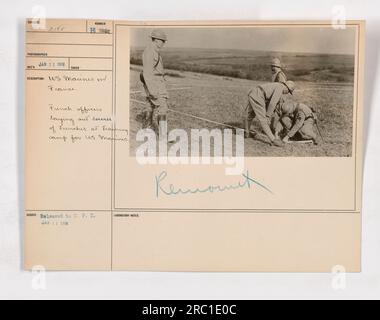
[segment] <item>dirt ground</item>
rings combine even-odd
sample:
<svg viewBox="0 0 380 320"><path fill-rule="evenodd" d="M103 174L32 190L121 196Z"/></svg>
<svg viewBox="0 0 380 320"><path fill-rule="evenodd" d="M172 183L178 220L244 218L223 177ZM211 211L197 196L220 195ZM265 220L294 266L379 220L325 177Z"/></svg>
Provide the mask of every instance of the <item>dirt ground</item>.
<svg viewBox="0 0 380 320"><path fill-rule="evenodd" d="M297 86L293 98L297 101L312 106L316 109L324 142L317 146L309 144L290 144L282 148L270 146L265 138L260 134L254 138L245 139L245 156L253 157L262 156L270 157L274 156L319 157L347 157L352 155L353 96L353 84L300 82L296 81ZM247 103L247 94L252 87L262 82L189 72L169 71L167 79L170 98L173 110L203 118L223 124L242 127L243 110ZM135 138L137 132L141 127L141 123L138 119L145 102L144 90L139 80L139 66L132 66L130 81L130 128L131 154L134 154L135 150L138 145ZM210 130L216 128L224 129L224 126L178 114L173 112L168 113L169 130L179 128L187 130L206 128ZM261 132L259 125L255 120L252 127L254 131Z"/></svg>

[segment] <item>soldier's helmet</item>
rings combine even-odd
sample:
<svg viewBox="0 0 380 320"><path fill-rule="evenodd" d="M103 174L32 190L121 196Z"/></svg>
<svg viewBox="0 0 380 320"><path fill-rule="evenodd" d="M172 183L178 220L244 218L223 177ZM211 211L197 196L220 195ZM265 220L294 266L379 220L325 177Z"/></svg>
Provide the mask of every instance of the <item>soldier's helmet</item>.
<svg viewBox="0 0 380 320"><path fill-rule="evenodd" d="M295 83L292 81L288 80L288 81L282 83L288 88L289 92L289 93L293 94L293 92L295 89Z"/></svg>
<svg viewBox="0 0 380 320"><path fill-rule="evenodd" d="M274 67L282 68L281 62L279 58L273 58L271 62L271 66Z"/></svg>
<svg viewBox="0 0 380 320"><path fill-rule="evenodd" d="M281 109L282 114L288 115L294 112L295 108L295 105L293 101L288 101L290 100L286 101L282 104Z"/></svg>
<svg viewBox="0 0 380 320"><path fill-rule="evenodd" d="M153 39L157 39L161 40L165 42L167 41L167 37L165 33L165 32L160 29L156 29L152 30L150 37Z"/></svg>

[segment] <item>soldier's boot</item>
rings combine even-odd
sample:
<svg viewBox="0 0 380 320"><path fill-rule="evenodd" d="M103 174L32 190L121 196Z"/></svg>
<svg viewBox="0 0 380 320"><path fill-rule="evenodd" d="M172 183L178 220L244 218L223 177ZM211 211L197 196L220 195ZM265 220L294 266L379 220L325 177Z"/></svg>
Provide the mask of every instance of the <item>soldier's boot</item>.
<svg viewBox="0 0 380 320"><path fill-rule="evenodd" d="M312 140L314 145L319 145L321 142L320 137L318 135L314 135L311 139Z"/></svg>
<svg viewBox="0 0 380 320"><path fill-rule="evenodd" d="M167 116L165 115L158 115L157 120L158 120L158 124L159 140L163 141L167 141L168 143L172 143L176 141L171 139L169 141L168 136L168 129Z"/></svg>
<svg viewBox="0 0 380 320"><path fill-rule="evenodd" d="M314 145L318 145L319 143L319 135L316 134L313 127L302 127L300 131L299 132L304 140L312 140Z"/></svg>
<svg viewBox="0 0 380 320"><path fill-rule="evenodd" d="M144 113L143 125L143 129L148 129L146 128L152 129L153 127L153 111L151 110L146 110Z"/></svg>
<svg viewBox="0 0 380 320"><path fill-rule="evenodd" d="M160 140L164 139L167 135L167 125L166 116L160 115L158 115L157 118L158 128L158 132L159 138Z"/></svg>
<svg viewBox="0 0 380 320"><path fill-rule="evenodd" d="M170 136L168 133L168 127L167 116L165 115L160 115L156 118L158 119L159 135L159 139L162 140L169 142L167 143L173 143L177 141L171 137Z"/></svg>
<svg viewBox="0 0 380 320"><path fill-rule="evenodd" d="M318 145L319 143L319 138L316 134L312 133L306 135L305 134L301 135L304 140L310 140L312 141L314 145Z"/></svg>
<svg viewBox="0 0 380 320"><path fill-rule="evenodd" d="M246 139L250 138L251 134L250 129L251 128L252 120L246 119L244 121L244 127L245 129L244 136Z"/></svg>
<svg viewBox="0 0 380 320"><path fill-rule="evenodd" d="M320 142L320 138L319 135L314 132L313 133L311 136L311 140L312 140L314 145L319 145L321 141Z"/></svg>

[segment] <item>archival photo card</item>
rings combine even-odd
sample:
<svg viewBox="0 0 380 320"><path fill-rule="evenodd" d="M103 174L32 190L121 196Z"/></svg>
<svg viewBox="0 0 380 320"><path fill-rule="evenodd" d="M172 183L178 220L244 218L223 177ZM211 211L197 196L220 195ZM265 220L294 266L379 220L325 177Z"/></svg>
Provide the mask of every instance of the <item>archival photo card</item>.
<svg viewBox="0 0 380 320"><path fill-rule="evenodd" d="M329 21L118 21L91 19L26 19L25 69L25 270L98 270L245 272L329 272L338 266L349 272L359 272L361 267L362 147L365 22L350 21L337 25Z"/></svg>

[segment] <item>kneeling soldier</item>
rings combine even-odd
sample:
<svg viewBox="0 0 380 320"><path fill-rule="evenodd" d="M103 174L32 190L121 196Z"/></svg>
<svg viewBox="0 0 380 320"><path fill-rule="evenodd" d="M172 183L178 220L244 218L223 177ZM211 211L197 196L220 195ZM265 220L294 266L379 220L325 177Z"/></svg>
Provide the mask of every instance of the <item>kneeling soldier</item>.
<svg viewBox="0 0 380 320"><path fill-rule="evenodd" d="M266 83L253 88L248 95L248 103L245 112L245 135L247 139L250 134L250 129L253 119L257 117L261 125L262 129L269 139L271 144L279 147L283 147L283 142L274 136L270 128L270 124L276 108L283 104L283 97L288 93L292 94L295 88L295 83L291 81L287 81L284 83Z"/></svg>
<svg viewBox="0 0 380 320"><path fill-rule="evenodd" d="M306 105L302 103L298 103L293 101L287 101L283 103L279 109L279 114L276 118L274 126L275 130L275 135L277 139L280 133L284 128L287 132L285 136L282 141L286 143L290 143L290 139L298 132L304 140L312 140L314 144L318 144L317 135L314 127L315 121L315 117L312 109Z"/></svg>

